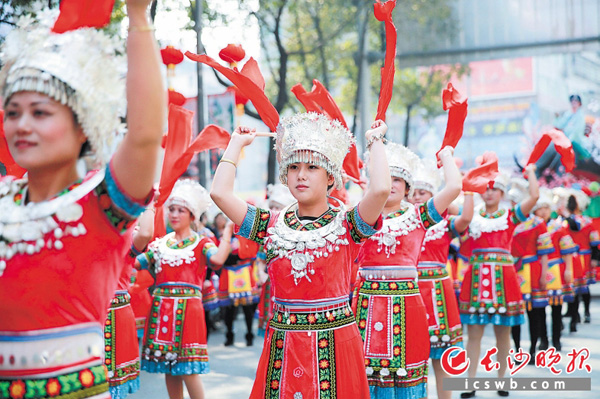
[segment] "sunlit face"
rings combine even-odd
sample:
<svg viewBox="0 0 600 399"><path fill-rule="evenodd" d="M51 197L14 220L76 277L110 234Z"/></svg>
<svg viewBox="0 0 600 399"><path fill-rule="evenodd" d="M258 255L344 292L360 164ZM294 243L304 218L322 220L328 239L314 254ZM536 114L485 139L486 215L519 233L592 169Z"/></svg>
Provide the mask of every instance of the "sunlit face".
<svg viewBox="0 0 600 399"><path fill-rule="evenodd" d="M549 206L545 205L535 210L534 214L539 217L543 219L547 222L549 219L550 221L551 213L551 209Z"/></svg>
<svg viewBox="0 0 600 399"><path fill-rule="evenodd" d="M4 130L10 152L17 164L30 171L42 168L46 170L63 166L71 166L75 164L86 138L81 128L76 123L71 109L45 95L35 92L18 92L11 97L5 108Z"/></svg>
<svg viewBox="0 0 600 399"><path fill-rule="evenodd" d="M175 232L179 232L185 230L190 227L193 220L193 217L190 211L186 207L179 205L173 204L168 207L168 217L169 223Z"/></svg>
<svg viewBox="0 0 600 399"><path fill-rule="evenodd" d="M404 179L397 177L391 176L391 190L386 203L385 207L399 206L401 201L405 198L407 191L407 185Z"/></svg>
<svg viewBox="0 0 600 399"><path fill-rule="evenodd" d="M409 201L414 204L422 204L429 200L429 199L433 197L432 193L430 191L423 189L415 189L411 198L409 198Z"/></svg>
<svg viewBox="0 0 600 399"><path fill-rule="evenodd" d="M497 206L500 202L504 194L505 193L501 190L497 188L488 188L485 193L481 195L482 198L486 206Z"/></svg>
<svg viewBox="0 0 600 399"><path fill-rule="evenodd" d="M302 162L298 162L289 165L287 173L287 179L288 187L293 196L297 199L299 203L314 203L326 197L329 186L334 184L334 177L328 173L325 169L316 165Z"/></svg>

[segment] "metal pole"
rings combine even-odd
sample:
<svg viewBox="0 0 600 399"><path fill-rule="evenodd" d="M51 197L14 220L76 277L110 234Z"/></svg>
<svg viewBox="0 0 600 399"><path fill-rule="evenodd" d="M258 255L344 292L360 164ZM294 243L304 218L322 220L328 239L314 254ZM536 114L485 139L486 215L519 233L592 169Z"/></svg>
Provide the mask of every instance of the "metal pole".
<svg viewBox="0 0 600 399"><path fill-rule="evenodd" d="M197 121L197 126L198 134L204 127L204 122L203 79L203 63L196 63L197 69L197 107L196 111ZM201 40L202 28L203 0L195 0L195 29L197 37L197 54L203 54L205 51ZM199 182L202 186L206 187L208 180L207 174L209 170L206 164L208 157L206 153L200 153L198 156L198 160Z"/></svg>

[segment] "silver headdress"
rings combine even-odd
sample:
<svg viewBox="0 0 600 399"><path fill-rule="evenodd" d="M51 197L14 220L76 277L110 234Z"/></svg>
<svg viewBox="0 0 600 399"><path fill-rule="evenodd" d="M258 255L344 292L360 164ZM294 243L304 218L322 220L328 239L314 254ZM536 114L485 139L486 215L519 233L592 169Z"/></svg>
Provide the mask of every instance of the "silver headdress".
<svg viewBox="0 0 600 399"><path fill-rule="evenodd" d="M337 120L332 120L321 114L311 112L298 114L281 119L277 127L277 137L275 146L279 163L279 171L280 181L287 186L287 172L289 165L299 162L310 163L323 168L335 178L335 186L339 189L343 186L341 172L344 159L354 139L350 131Z"/></svg>
<svg viewBox="0 0 600 399"><path fill-rule="evenodd" d="M165 204L166 208L173 204L185 207L192 213L196 222L198 222L202 214L207 211L212 204L209 194L205 188L195 181L188 179L183 179L176 182L170 195Z"/></svg>
<svg viewBox="0 0 600 399"><path fill-rule="evenodd" d="M22 17L17 24L17 28L8 33L0 55L4 64L0 74L0 92L6 104L13 94L24 91L31 91L41 93L69 107L73 112L87 137L97 161L102 164L108 160L116 146L114 142L121 127L120 117L124 115L126 103L123 77L126 69L123 57L115 54L123 52L122 43L119 44L102 32L89 28L85 28L60 34L51 33L51 28L57 16L57 11L39 11L37 22L29 16Z"/></svg>
<svg viewBox="0 0 600 399"><path fill-rule="evenodd" d="M539 191L540 193L539 198L533 208L531 212L535 212L536 210L546 206L553 210L554 210L555 206L553 195L550 189L544 187L540 187Z"/></svg>
<svg viewBox="0 0 600 399"><path fill-rule="evenodd" d="M499 171L496 177L493 181L494 183L493 188L495 188L499 189L505 193L507 193L507 189L509 184L509 174L503 171Z"/></svg>
<svg viewBox="0 0 600 399"><path fill-rule="evenodd" d="M436 162L430 159L421 159L418 164L413 175L414 186L414 190L421 189L428 191L434 195L437 193L442 181L442 177L440 171L437 166Z"/></svg>
<svg viewBox="0 0 600 399"><path fill-rule="evenodd" d="M528 181L521 177L514 177L509 180L509 188L507 194L508 199L513 202L518 203L522 201L526 197L528 190L529 185ZM496 184L493 186L496 187Z"/></svg>
<svg viewBox="0 0 600 399"><path fill-rule="evenodd" d="M408 185L410 190L406 193L410 198L414 190L414 173L418 167L420 161L417 155L405 146L395 143L389 142L385 146L385 150L390 172L392 177L401 177Z"/></svg>

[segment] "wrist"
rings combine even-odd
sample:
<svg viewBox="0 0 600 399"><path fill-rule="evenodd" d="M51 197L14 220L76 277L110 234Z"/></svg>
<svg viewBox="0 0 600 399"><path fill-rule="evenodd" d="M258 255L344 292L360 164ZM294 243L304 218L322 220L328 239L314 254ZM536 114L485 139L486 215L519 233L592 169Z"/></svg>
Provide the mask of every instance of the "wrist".
<svg viewBox="0 0 600 399"><path fill-rule="evenodd" d="M474 194L474 192L470 191L465 191L464 190L463 195L468 196L473 196Z"/></svg>

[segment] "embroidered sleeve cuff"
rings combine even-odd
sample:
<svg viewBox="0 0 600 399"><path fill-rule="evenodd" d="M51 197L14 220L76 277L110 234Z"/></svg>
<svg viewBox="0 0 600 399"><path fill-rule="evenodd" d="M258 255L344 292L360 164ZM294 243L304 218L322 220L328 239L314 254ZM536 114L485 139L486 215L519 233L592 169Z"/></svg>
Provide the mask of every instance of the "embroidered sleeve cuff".
<svg viewBox="0 0 600 399"><path fill-rule="evenodd" d="M218 250L219 249L215 246L213 245L208 248L206 248L203 251L205 254L207 261L210 261L210 258L216 254Z"/></svg>
<svg viewBox="0 0 600 399"><path fill-rule="evenodd" d="M451 216L449 224L449 229L453 237L460 237L460 233L456 230L455 223L455 218Z"/></svg>
<svg viewBox="0 0 600 399"><path fill-rule="evenodd" d="M523 214L520 204L517 204L514 208L514 212L513 214L516 219L516 222L519 223L526 221L528 217L527 216Z"/></svg>
<svg viewBox="0 0 600 399"><path fill-rule="evenodd" d="M565 255L572 254L577 252L577 247L570 247L572 248L561 249L560 252L561 255Z"/></svg>
<svg viewBox="0 0 600 399"><path fill-rule="evenodd" d="M149 261L145 253L137 256L136 258L140 265L140 269L143 270L148 270L149 268Z"/></svg>
<svg viewBox="0 0 600 399"><path fill-rule="evenodd" d="M381 228L383 221L381 214L378 218L374 226L372 226L363 220L359 213L358 206L356 206L347 212L347 219L350 224L351 232L352 237L354 242L358 243L363 241L376 233Z"/></svg>
<svg viewBox="0 0 600 399"><path fill-rule="evenodd" d="M266 253L262 251L259 251L257 254L257 259L260 260L265 261L266 259Z"/></svg>
<svg viewBox="0 0 600 399"><path fill-rule="evenodd" d="M140 251L132 244L130 250L130 255L132 258L136 258L140 255L144 253Z"/></svg>
<svg viewBox="0 0 600 399"><path fill-rule="evenodd" d="M110 162L106 167L105 181L108 194L113 204L124 214L128 216L132 219L136 218L144 211L146 206L152 198L152 192L143 200L141 201L134 199L128 196L113 176L112 165Z"/></svg>
<svg viewBox="0 0 600 399"><path fill-rule="evenodd" d="M435 225L443 220L443 216L438 212L434 205L434 203L433 198L430 198L427 202L427 210L429 214L429 216L434 222Z"/></svg>
<svg viewBox="0 0 600 399"><path fill-rule="evenodd" d="M252 205L248 205L246 215L240 227L235 226L235 234L253 241L260 243L262 243L266 235L268 225L270 218L270 212L256 207Z"/></svg>
<svg viewBox="0 0 600 399"><path fill-rule="evenodd" d="M550 248L539 249L538 248L537 253L538 256L551 254L552 253L554 252L554 248L552 247Z"/></svg>

